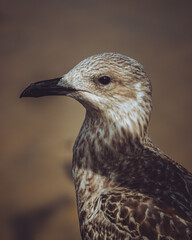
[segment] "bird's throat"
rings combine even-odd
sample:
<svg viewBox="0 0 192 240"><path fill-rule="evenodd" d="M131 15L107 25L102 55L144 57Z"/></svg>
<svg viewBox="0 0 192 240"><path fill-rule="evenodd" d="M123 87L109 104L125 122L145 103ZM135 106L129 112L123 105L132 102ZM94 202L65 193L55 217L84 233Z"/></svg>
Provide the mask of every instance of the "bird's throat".
<svg viewBox="0 0 192 240"><path fill-rule="evenodd" d="M124 156L129 157L128 156L132 157L140 151L142 151L142 144L145 140L147 134L141 134L142 131L140 126L140 131L135 131L136 127L133 121L126 120L113 122L110 118L101 117L94 116L87 113L83 125L77 138L74 146L73 159L73 165L77 165L79 167L87 168L91 169L95 172L99 172L106 169L110 166L113 159L120 159L124 157ZM102 161L105 159L105 162Z"/></svg>

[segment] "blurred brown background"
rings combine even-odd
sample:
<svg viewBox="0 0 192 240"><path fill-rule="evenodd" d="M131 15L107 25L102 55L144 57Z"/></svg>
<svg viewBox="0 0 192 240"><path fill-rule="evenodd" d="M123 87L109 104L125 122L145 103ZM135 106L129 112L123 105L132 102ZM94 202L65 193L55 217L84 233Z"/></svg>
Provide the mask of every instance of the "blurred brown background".
<svg viewBox="0 0 192 240"><path fill-rule="evenodd" d="M153 110L150 129L150 135L154 142L171 157L192 171L192 163L191 159L192 149L191 141L192 99L191 89L192 81L192 1L137 1L113 0L107 1L43 0L39 1L35 0L0 0L0 7L0 82L0 104L1 108L0 123L1 138L0 149L1 153L0 166L0 240L76 240L80 239L76 208L74 188L70 176L70 167L72 155L72 147L83 120L85 111L80 104L71 99L63 97L50 97L35 99L19 99L19 93L31 82L57 77L65 73L81 60L93 54L104 52L118 52L136 59L143 64L152 81L153 89Z"/></svg>

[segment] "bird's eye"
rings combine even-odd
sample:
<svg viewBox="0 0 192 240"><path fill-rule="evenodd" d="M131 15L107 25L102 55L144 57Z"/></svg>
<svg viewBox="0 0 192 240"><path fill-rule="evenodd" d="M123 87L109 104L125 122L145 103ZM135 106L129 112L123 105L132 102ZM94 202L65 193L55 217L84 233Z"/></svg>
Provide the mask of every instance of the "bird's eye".
<svg viewBox="0 0 192 240"><path fill-rule="evenodd" d="M107 76L103 76L98 79L98 80L101 84L106 85L110 83L111 81L110 77Z"/></svg>

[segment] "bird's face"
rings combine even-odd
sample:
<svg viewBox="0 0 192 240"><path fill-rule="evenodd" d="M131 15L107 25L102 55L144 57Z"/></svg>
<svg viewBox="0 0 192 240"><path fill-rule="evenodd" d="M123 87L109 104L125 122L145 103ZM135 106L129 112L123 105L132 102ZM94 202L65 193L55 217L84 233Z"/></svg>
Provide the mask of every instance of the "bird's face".
<svg viewBox="0 0 192 240"><path fill-rule="evenodd" d="M77 100L84 105L86 109L91 110L107 111L115 107L116 109L121 108L128 108L131 106L137 108L137 104L140 102L147 102L151 105L151 87L150 82L145 73L142 66L134 60L125 56L115 53L105 53L103 54L93 56L84 60L62 77L56 79L43 81L32 84L22 92L21 97L37 97L51 95L62 95L69 96Z"/></svg>

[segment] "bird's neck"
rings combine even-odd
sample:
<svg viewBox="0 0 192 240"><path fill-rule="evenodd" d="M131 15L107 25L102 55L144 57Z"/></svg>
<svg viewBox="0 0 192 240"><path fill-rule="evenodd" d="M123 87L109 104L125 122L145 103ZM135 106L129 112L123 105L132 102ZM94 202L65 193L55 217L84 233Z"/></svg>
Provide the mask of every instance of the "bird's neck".
<svg viewBox="0 0 192 240"><path fill-rule="evenodd" d="M73 166L72 168L73 176L76 188L77 198L79 205L91 198L91 196L98 195L99 189L104 189L105 184L109 187L114 185L113 176L115 169L119 167L121 163L121 159L132 159L137 154L143 150L142 143L148 135L142 131L147 128L141 124L143 123L135 123L122 116L116 116L113 122L112 115L109 119L109 112L107 116L104 114L91 113L87 112L84 122L75 143L73 151ZM92 186L97 186L97 189L96 189ZM139 127L138 131L134 130Z"/></svg>
<svg viewBox="0 0 192 240"><path fill-rule="evenodd" d="M118 151L122 152L124 150L126 154L130 154L142 144L144 143L148 135L147 131L148 131L149 114L141 110L137 107L137 111L134 111L134 109L124 109L120 111L116 110L117 111L113 111L107 108L105 112L89 111L86 112L86 116L81 130L78 136L90 137L90 141L94 141L95 148L99 151L103 149L105 145L112 148L112 150L118 152Z"/></svg>
<svg viewBox="0 0 192 240"><path fill-rule="evenodd" d="M79 134L76 140L73 151L73 166L82 167L86 169L91 169L97 172L96 168L101 168L110 163L112 159L126 156L127 157L132 157L142 151L142 147L147 138L147 120L137 119L133 113L130 118L122 114L114 116L109 112L106 114L99 114L96 112L87 112L85 119Z"/></svg>

